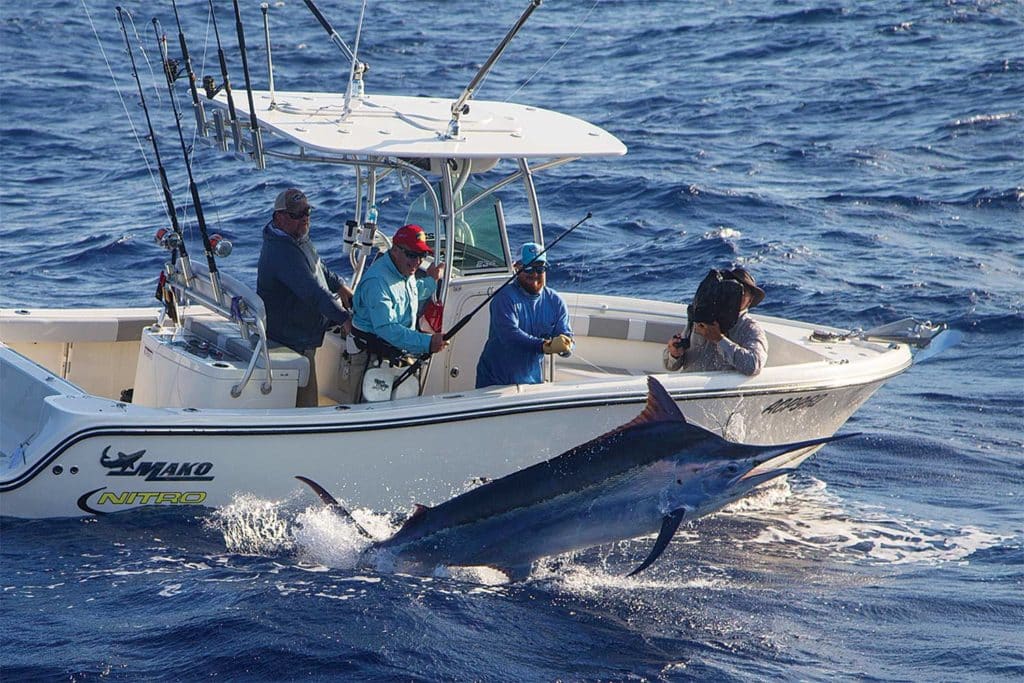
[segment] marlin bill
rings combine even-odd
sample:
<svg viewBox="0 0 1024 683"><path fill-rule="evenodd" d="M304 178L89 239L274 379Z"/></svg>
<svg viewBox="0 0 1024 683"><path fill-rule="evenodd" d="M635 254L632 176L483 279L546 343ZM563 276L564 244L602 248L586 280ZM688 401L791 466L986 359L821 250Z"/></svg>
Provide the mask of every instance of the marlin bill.
<svg viewBox="0 0 1024 683"><path fill-rule="evenodd" d="M502 571L513 581L528 577L533 562L541 558L658 533L654 546L631 576L651 566L663 552L683 521L692 521L735 501L760 484L793 471L784 464L844 435L770 446L734 444L707 430L688 423L664 387L654 377L648 377L648 402L638 417L621 427L546 461L489 482L435 507L418 506L396 534L375 542L363 553L362 564L372 567L386 567L413 574L431 574L438 566L487 566ZM311 479L299 476L328 505L352 523L357 524L333 496Z"/></svg>

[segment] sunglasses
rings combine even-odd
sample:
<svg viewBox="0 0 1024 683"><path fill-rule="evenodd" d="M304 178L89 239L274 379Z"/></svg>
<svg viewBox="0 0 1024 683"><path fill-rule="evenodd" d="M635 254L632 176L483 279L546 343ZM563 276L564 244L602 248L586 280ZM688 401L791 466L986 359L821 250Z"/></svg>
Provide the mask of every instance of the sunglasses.
<svg viewBox="0 0 1024 683"><path fill-rule="evenodd" d="M408 259L423 260L427 256L427 252L422 252L414 251L407 249L403 247L400 247L402 251Z"/></svg>
<svg viewBox="0 0 1024 683"><path fill-rule="evenodd" d="M522 269L522 272L532 274L542 274L548 271L548 266L543 264L533 265Z"/></svg>
<svg viewBox="0 0 1024 683"><path fill-rule="evenodd" d="M311 214L312 207L307 207L304 211L300 212L286 212L288 216L295 220L299 220L307 217Z"/></svg>

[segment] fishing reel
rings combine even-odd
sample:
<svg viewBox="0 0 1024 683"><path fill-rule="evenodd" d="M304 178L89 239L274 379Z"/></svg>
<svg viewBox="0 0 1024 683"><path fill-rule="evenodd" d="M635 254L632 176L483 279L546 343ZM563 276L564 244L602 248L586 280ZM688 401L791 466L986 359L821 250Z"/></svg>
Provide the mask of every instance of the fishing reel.
<svg viewBox="0 0 1024 683"><path fill-rule="evenodd" d="M163 61L163 66L168 79L172 82L176 82L180 76L181 72L179 60L168 58Z"/></svg>
<svg viewBox="0 0 1024 683"><path fill-rule="evenodd" d="M222 88L224 86L217 85L213 77L211 76L204 76L202 80L202 85L206 95L207 95L208 99L213 99Z"/></svg>
<svg viewBox="0 0 1024 683"><path fill-rule="evenodd" d="M219 234L215 234L209 237L210 250L213 255L219 258L224 258L230 255L233 250L233 243Z"/></svg>
<svg viewBox="0 0 1024 683"><path fill-rule="evenodd" d="M164 249L172 252L177 250L181 244L181 237L173 230L169 228L159 228L155 235L155 241L157 245Z"/></svg>

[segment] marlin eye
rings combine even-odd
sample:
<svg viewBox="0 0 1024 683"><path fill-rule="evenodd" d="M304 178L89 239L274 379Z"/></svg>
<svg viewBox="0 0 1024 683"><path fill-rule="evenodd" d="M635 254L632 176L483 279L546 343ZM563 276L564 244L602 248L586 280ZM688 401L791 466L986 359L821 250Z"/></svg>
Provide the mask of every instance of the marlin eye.
<svg viewBox="0 0 1024 683"><path fill-rule="evenodd" d="M734 463L730 463L728 466L728 472L733 473L738 472L739 468L738 464Z"/></svg>

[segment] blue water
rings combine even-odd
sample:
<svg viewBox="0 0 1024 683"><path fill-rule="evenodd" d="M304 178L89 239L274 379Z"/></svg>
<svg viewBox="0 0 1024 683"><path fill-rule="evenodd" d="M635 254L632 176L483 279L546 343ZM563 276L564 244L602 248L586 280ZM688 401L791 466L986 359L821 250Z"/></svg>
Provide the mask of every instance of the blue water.
<svg viewBox="0 0 1024 683"><path fill-rule="evenodd" d="M203 512L151 511L99 520L3 521L0 548L0 676L5 680L625 680L998 680L1024 677L1024 102L1024 3L1007 1L572 2L548 1L537 11L477 96L542 105L586 118L614 132L631 150L626 160L576 162L538 179L548 225L555 231L594 211L587 233L559 244L554 287L677 300L689 297L707 266L741 265L752 270L768 292L762 312L847 327L865 327L909 315L947 322L967 335L962 346L889 382L848 424L865 437L829 446L795 475L720 514L685 527L658 564L635 580L621 577L646 555L651 540L627 542L544 563L523 585L472 572L425 579L353 570L353 543L317 510L240 497L230 509ZM120 90L137 129L144 127L111 3L43 0L0 5L0 306L150 305L162 254L150 242L163 208L117 94ZM456 97L526 3L431 2L370 4L362 45L371 91ZM253 281L261 226L274 193L289 183L309 189L318 207L313 235L334 267L349 195L330 196L352 176L276 163L263 174L200 144L194 161L209 221L237 245L225 268ZM300 1L272 7L277 89L341 89L345 65ZM204 1L181 0L182 17L200 73L214 73L216 54ZM165 92L149 89L163 152L181 206L188 196ZM129 1L152 61L151 16L174 28L170 6ZM255 82L265 86L259 10L244 0ZM353 36L357 2L322 2L345 38ZM218 13L236 84L242 83L228 2ZM402 510L361 513L385 532Z"/></svg>

